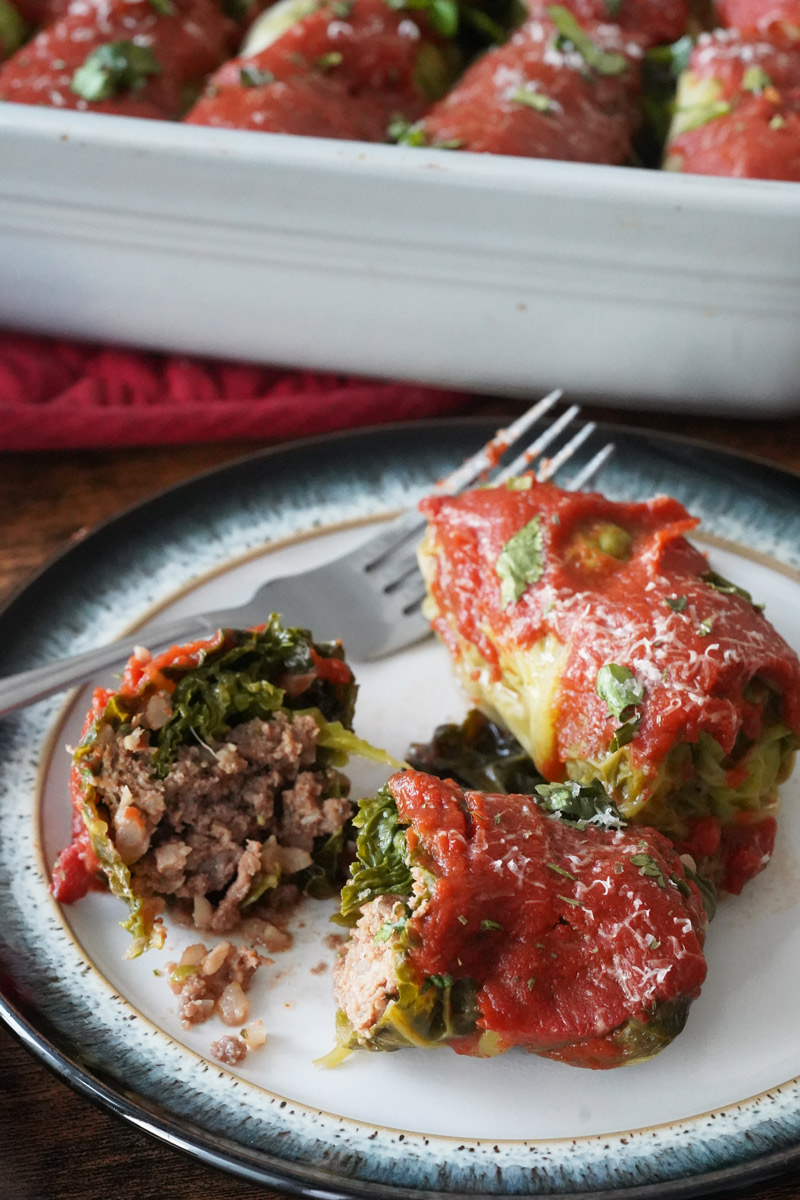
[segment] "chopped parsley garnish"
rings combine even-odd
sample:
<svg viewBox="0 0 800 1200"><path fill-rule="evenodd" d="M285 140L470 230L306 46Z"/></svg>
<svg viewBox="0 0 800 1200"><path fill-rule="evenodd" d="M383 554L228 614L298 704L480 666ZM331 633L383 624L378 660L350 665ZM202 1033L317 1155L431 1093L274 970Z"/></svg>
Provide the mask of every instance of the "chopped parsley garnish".
<svg viewBox="0 0 800 1200"><path fill-rule="evenodd" d="M412 124L403 117L399 115L392 118L387 128L387 137L389 141L399 144L420 147L428 146L427 134L420 123Z"/></svg>
<svg viewBox="0 0 800 1200"><path fill-rule="evenodd" d="M710 570L702 575L702 580L713 589L723 594L733 595L737 595L741 597L756 608L763 609L765 605L754 603L751 594L745 589L733 583L715 571Z"/></svg>
<svg viewBox="0 0 800 1200"><path fill-rule="evenodd" d="M629 68L627 60L621 53L605 51L590 38L570 11L561 6L551 6L546 10L558 31L556 42L556 49L573 49L580 54L589 66L600 74L610 76L620 74Z"/></svg>
<svg viewBox="0 0 800 1200"><path fill-rule="evenodd" d="M272 72L268 70L258 68L254 66L244 66L240 68L239 75L240 84L245 87L252 87L268 85L274 82L274 76Z"/></svg>
<svg viewBox="0 0 800 1200"><path fill-rule="evenodd" d="M714 622L714 616L710 616L702 620L698 628L699 636L704 637L709 635L712 630Z"/></svg>
<svg viewBox="0 0 800 1200"><path fill-rule="evenodd" d="M332 51L318 57L316 61L317 67L324 71L328 71L341 64L343 60L343 56L341 52L337 51Z"/></svg>
<svg viewBox="0 0 800 1200"><path fill-rule="evenodd" d="M494 822L495 826L500 825L502 820L503 812L497 812L494 817Z"/></svg>
<svg viewBox="0 0 800 1200"><path fill-rule="evenodd" d="M536 977L530 977L527 981L527 990L532 991L536 983Z"/></svg>
<svg viewBox="0 0 800 1200"><path fill-rule="evenodd" d="M80 97L91 102L106 100L123 91L136 91L144 86L148 78L161 73L161 67L150 48L141 46L131 41L119 41L104 44L98 47L88 55L82 66L74 71L70 84L71 90Z"/></svg>
<svg viewBox="0 0 800 1200"><path fill-rule="evenodd" d="M530 584L535 583L541 578L544 570L544 550L542 534L538 517L534 517L506 543L498 557L495 569L501 584L501 605L506 609L520 598Z"/></svg>
<svg viewBox="0 0 800 1200"><path fill-rule="evenodd" d="M481 932L490 931L503 931L503 925L494 920L486 918L481 921Z"/></svg>
<svg viewBox="0 0 800 1200"><path fill-rule="evenodd" d="M609 715L624 721L633 716L633 710L642 702L644 691L643 686L635 677L630 668L614 663L603 665L598 672L596 682L596 693L607 702Z"/></svg>
<svg viewBox="0 0 800 1200"><path fill-rule="evenodd" d="M582 907L581 903L576 899L572 897L567 897L559 893L557 898L561 900L572 907Z"/></svg>
<svg viewBox="0 0 800 1200"><path fill-rule="evenodd" d="M534 90L529 86L520 86L511 97L512 102L528 107L541 113L546 113L551 111L554 107L551 98Z"/></svg>
<svg viewBox="0 0 800 1200"><path fill-rule="evenodd" d="M151 7L158 13L162 15L172 15L174 12L174 6L170 0L149 0Z"/></svg>
<svg viewBox="0 0 800 1200"><path fill-rule="evenodd" d="M407 922L407 917L403 916L396 921L388 921L384 922L376 934L373 939L373 944L377 944L384 943L389 941L393 933L402 931L405 927Z"/></svg>
<svg viewBox="0 0 800 1200"><path fill-rule="evenodd" d="M345 19L349 17L352 11L354 0L335 0L330 9L335 16L341 19Z"/></svg>
<svg viewBox="0 0 800 1200"><path fill-rule="evenodd" d="M576 877L570 872L557 864L553 862L547 862L547 867L555 873L559 875L575 881Z"/></svg>
<svg viewBox="0 0 800 1200"><path fill-rule="evenodd" d="M647 945L649 949L654 951L661 947L661 941L653 937L652 937Z"/></svg>
<svg viewBox="0 0 800 1200"><path fill-rule="evenodd" d="M656 860L651 855L644 853L640 853L632 856L630 860L632 864L638 867L640 875L656 879L660 887L666 887L666 881L662 871Z"/></svg>
<svg viewBox="0 0 800 1200"><path fill-rule="evenodd" d="M629 668L615 663L609 663L599 669L596 680L596 694L607 703L609 716L615 717L621 721L627 721L634 713L635 708L642 703L645 690Z"/></svg>
<svg viewBox="0 0 800 1200"><path fill-rule="evenodd" d="M679 613L684 612L687 606L687 598L684 594L679 596L664 597L662 602L674 612Z"/></svg>
<svg viewBox="0 0 800 1200"><path fill-rule="evenodd" d="M610 662L599 669L596 680L596 694L608 704L608 716L617 718L620 723L612 738L609 749L614 752L630 742L639 728L641 717L637 710L643 699L644 693L643 685L637 680L629 668Z"/></svg>
<svg viewBox="0 0 800 1200"><path fill-rule="evenodd" d="M777 113L769 120L769 127L774 130L778 130L784 128L787 123L785 117Z"/></svg>

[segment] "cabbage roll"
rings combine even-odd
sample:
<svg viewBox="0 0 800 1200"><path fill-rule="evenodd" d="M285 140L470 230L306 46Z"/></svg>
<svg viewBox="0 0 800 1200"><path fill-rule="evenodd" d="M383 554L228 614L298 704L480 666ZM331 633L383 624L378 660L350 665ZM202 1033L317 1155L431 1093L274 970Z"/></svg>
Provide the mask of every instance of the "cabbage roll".
<svg viewBox="0 0 800 1200"><path fill-rule="evenodd" d="M800 733L800 661L746 592L712 571L705 556L684 537L698 524L678 501L661 495L644 503L615 503L597 494L571 493L524 475L505 486L424 500L422 510L430 521L419 559L428 590L427 612L471 701L517 737L547 781L601 782L624 816L660 829L728 891L736 892L769 861L775 835L778 786L790 773Z"/></svg>
<svg viewBox="0 0 800 1200"><path fill-rule="evenodd" d="M532 796L483 793L419 772L396 773L375 799L361 802L357 859L342 893L342 918L355 923L348 946L334 969L340 1055L354 1049L385 1050L446 1045L462 1055L493 1056L516 1046L578 1067L609 1068L652 1058L680 1032L707 973L702 947L708 919L701 890L667 839L650 828L626 826L598 784L539 785Z"/></svg>

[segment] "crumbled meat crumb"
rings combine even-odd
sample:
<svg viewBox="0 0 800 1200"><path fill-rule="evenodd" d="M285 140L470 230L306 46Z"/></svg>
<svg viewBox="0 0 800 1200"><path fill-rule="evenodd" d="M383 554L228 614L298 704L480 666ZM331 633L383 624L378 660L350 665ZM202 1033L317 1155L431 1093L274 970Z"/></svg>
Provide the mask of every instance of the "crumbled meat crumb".
<svg viewBox="0 0 800 1200"><path fill-rule="evenodd" d="M320 975L325 973L328 969L328 965L325 961L321 961L309 970L312 975Z"/></svg>
<svg viewBox="0 0 800 1200"><path fill-rule="evenodd" d="M247 1047L245 1042L239 1037L227 1035L211 1043L210 1052L212 1056L224 1064L229 1065L235 1065L242 1061L247 1055Z"/></svg>
<svg viewBox="0 0 800 1200"><path fill-rule="evenodd" d="M222 942L210 950L200 943L187 947L179 963L168 963L170 989L179 997L178 1014L185 1029L208 1020L215 1012L230 1024L242 1024L247 1020L248 1008L244 994L249 988L256 970L263 964L271 964L272 960L247 947L239 947L227 942Z"/></svg>
<svg viewBox="0 0 800 1200"><path fill-rule="evenodd" d="M347 935L342 934L330 933L322 940L325 947L331 950L337 950L347 942Z"/></svg>
<svg viewBox="0 0 800 1200"><path fill-rule="evenodd" d="M289 932L280 928L275 924L265 919L252 917L241 922L238 928L238 932L249 944L263 947L270 954L283 952L291 948L293 944L293 937Z"/></svg>

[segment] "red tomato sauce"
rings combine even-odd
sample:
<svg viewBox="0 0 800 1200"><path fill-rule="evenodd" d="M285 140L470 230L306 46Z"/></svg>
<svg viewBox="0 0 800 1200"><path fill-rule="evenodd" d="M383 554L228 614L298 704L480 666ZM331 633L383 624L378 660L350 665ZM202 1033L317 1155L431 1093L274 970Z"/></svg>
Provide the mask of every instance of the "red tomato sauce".
<svg viewBox="0 0 800 1200"><path fill-rule="evenodd" d="M794 181L800 181L800 42L775 25L767 31L722 30L701 36L689 60L689 70L696 79L716 82L716 116L712 108L699 127L688 129L670 140L666 164L671 169L710 175Z"/></svg>
<svg viewBox="0 0 800 1200"><path fill-rule="evenodd" d="M309 136L379 142L385 140L387 121L385 114L377 111L367 102L351 96L343 85L333 78L296 75L289 78L255 86L219 87L218 91L208 91L194 106L186 118L186 123L216 127ZM261 55L247 64L259 66Z"/></svg>
<svg viewBox="0 0 800 1200"><path fill-rule="evenodd" d="M26 44L0 68L0 100L160 119L178 118L186 108L186 90L197 86L230 52L231 24L214 0L171 0L172 13L159 13L148 0L72 0L63 15ZM135 40L138 46L151 49L161 72L148 76L132 90L122 90L105 100L89 101L75 93L71 86L74 74L91 53L107 43Z"/></svg>
<svg viewBox="0 0 800 1200"><path fill-rule="evenodd" d="M105 888L105 878L101 876L99 863L91 846L88 830L82 815L85 787L80 765L73 762L70 772L70 797L72 805L72 841L59 855L53 868L51 879L51 888L55 899L62 903L71 903L82 898L91 888ZM84 720L81 732L81 740L86 735L99 715L103 712L112 693L99 687L93 693L91 707Z"/></svg>
<svg viewBox="0 0 800 1200"><path fill-rule="evenodd" d="M703 817L690 822L687 836L675 846L678 852L690 854L703 874L708 863L723 889L732 894L739 895L745 884L763 869L772 857L777 829L777 821L773 815L743 811L736 814L733 820L723 828L714 816Z"/></svg>
<svg viewBox="0 0 800 1200"><path fill-rule="evenodd" d="M702 950L706 918L697 885L686 881L682 864L666 838L651 829L606 831L589 825L583 831L542 813L527 796L486 795L416 772L404 772L388 781L402 820L409 823L408 844L418 861L435 875L430 903L411 922L415 944L409 953L412 966L422 976L470 977L478 983L479 1026L497 1033L505 1046L522 1045L540 1052L583 1043L587 1065L615 1065L608 1035L632 1016L646 1023L656 1003L696 996L707 972ZM637 854L656 864L662 879L644 875ZM476 1044L465 1041L458 1049L474 1053Z"/></svg>
<svg viewBox="0 0 800 1200"><path fill-rule="evenodd" d="M166 676L165 672L171 669L182 673L200 665L210 652L224 648L227 640L221 630L212 636L179 646L174 645L156 656L134 654L127 662L118 695L132 697L140 693L151 684L160 689L173 690L175 685L173 680Z"/></svg>
<svg viewBox="0 0 800 1200"><path fill-rule="evenodd" d="M800 28L800 0L716 0L716 9L721 25L742 29L767 26L776 21L785 21Z"/></svg>
<svg viewBox="0 0 800 1200"><path fill-rule="evenodd" d="M589 67L579 51L557 49L558 30L547 18L529 20L502 46L487 52L470 67L449 94L432 108L422 124L430 144L484 153L612 164L622 164L630 156L632 135L638 122L636 103L641 81L641 44L615 26L586 24L585 31L602 50L621 56L628 64L619 74L604 74Z"/></svg>
<svg viewBox="0 0 800 1200"><path fill-rule="evenodd" d="M383 0L332 0L294 25L261 53L235 58L220 68L187 119L190 123L372 141L387 141L387 128L393 116L415 122L432 103L420 71L420 55L433 51L441 55L444 66L448 56L443 39L432 33L423 11L396 11Z"/></svg>
<svg viewBox="0 0 800 1200"><path fill-rule="evenodd" d="M675 744L696 742L704 730L730 755L739 732L755 737L762 719L762 707L745 699L744 688L756 675L782 695L782 721L800 735L800 661L759 610L741 596L724 594L702 580L708 561L682 536L698 524L677 501L663 496L638 504L615 503L595 494L565 492L550 484L534 485L528 490L486 489L451 498L432 497L420 506L430 521L437 550L433 595L442 613L434 625L457 658L460 638L475 646L499 678L499 655L532 645L550 632L569 650L551 714L557 731L554 758L536 764L548 779L563 779L566 759L602 759L619 723L595 691L599 668L611 663L629 668L644 688L639 727L630 746L632 765L653 772ZM508 607L502 608L496 563L507 541L536 516L544 542L542 576ZM598 522L611 522L632 536L630 559L623 561L601 553L576 553L586 530ZM683 611L675 611L665 602L671 597Z"/></svg>

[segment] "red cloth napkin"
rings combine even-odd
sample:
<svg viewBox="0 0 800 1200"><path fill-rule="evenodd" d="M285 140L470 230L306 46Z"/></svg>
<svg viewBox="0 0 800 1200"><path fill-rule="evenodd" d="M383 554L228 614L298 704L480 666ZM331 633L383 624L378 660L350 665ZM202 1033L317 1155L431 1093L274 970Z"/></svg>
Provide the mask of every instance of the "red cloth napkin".
<svg viewBox="0 0 800 1200"><path fill-rule="evenodd" d="M128 350L12 333L0 333L0 449L17 451L111 447L257 438L281 439L373 424L461 412L474 405L474 396L412 384L388 382Z"/></svg>

